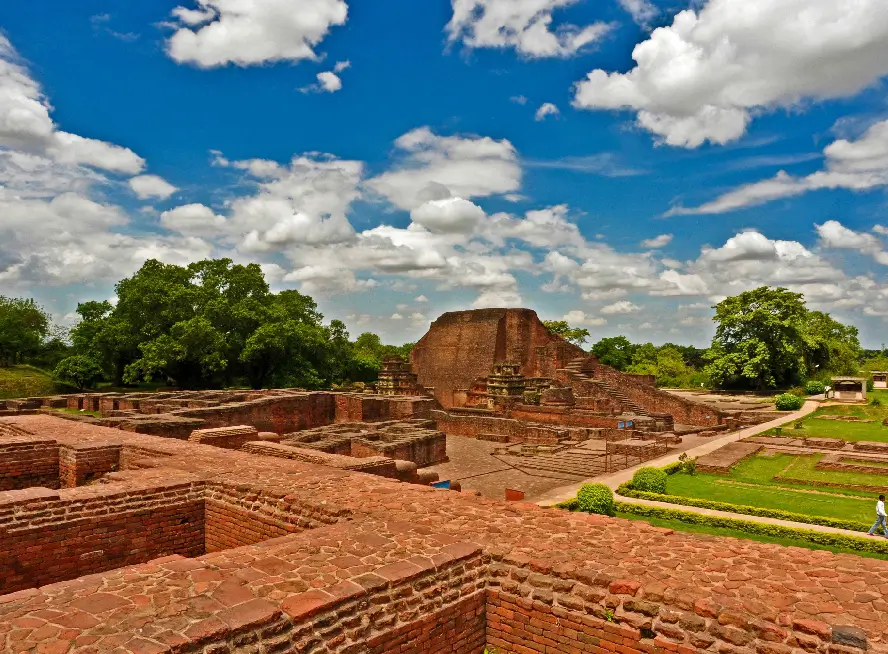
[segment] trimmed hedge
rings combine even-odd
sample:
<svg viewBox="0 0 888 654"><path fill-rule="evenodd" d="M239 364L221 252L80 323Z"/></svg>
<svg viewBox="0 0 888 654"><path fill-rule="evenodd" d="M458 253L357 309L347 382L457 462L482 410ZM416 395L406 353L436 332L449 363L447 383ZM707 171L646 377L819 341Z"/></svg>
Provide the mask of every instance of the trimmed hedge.
<svg viewBox="0 0 888 654"><path fill-rule="evenodd" d="M577 495L576 502L577 509L585 512L611 516L614 515L614 498L613 493L609 487L603 484L586 484L582 486Z"/></svg>
<svg viewBox="0 0 888 654"><path fill-rule="evenodd" d="M823 394L825 391L825 384L820 381L813 380L808 382L805 386L805 393L808 395L814 395Z"/></svg>
<svg viewBox="0 0 888 654"><path fill-rule="evenodd" d="M656 493L665 494L667 489L667 473L663 470L659 468L649 467L642 467L635 472L629 486L634 490L652 493Z"/></svg>
<svg viewBox="0 0 888 654"><path fill-rule="evenodd" d="M760 517L764 517L824 526L854 531L867 532L871 525L847 520L813 516L774 509L764 508L746 505L740 505L703 499L644 492L634 490L627 484L623 484L617 490L618 494L625 497L656 501L672 504L715 510Z"/></svg>
<svg viewBox="0 0 888 654"><path fill-rule="evenodd" d="M888 540L881 538L862 538L780 526L714 516L682 511L621 502L616 502L616 508L618 512L642 516L674 520L686 523L733 529L761 535L802 540L818 544L880 554L888 555Z"/></svg>
<svg viewBox="0 0 888 654"><path fill-rule="evenodd" d="M789 393L783 393L785 394L778 395L775 401L776 409L780 411L796 411L802 408L804 401L800 396Z"/></svg>

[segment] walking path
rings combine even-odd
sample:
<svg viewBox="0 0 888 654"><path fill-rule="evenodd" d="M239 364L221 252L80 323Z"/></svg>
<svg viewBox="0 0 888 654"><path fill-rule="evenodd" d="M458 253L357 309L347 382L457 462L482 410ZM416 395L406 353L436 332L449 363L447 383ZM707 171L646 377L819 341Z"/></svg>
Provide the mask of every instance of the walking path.
<svg viewBox="0 0 888 654"><path fill-rule="evenodd" d="M772 525L854 537L866 537L863 532L834 528L826 526L762 517L641 499L618 496L620 502L697 513L703 515L742 520ZM630 480L637 469L647 466L661 467L677 461L680 454L670 454L628 469L575 484L554 489L540 499L536 503L542 506L550 506L574 498L580 487L585 483L603 483L614 490L623 483ZM769 422L761 424L718 438L686 451L689 457L698 457L712 452L728 444L802 418L814 412L821 404L816 395L814 399L808 399L799 411L791 413Z"/></svg>

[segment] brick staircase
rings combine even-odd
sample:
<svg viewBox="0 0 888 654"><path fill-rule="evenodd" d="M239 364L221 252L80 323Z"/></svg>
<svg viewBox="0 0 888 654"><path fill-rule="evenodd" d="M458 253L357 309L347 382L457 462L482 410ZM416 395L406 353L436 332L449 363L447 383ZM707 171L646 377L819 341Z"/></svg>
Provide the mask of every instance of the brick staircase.
<svg viewBox="0 0 888 654"><path fill-rule="evenodd" d="M577 357L569 362L565 368L571 381L594 384L610 396L615 399L625 412L641 416L651 416L647 410L631 400L626 394L610 385L604 380L594 378L594 365L589 357Z"/></svg>

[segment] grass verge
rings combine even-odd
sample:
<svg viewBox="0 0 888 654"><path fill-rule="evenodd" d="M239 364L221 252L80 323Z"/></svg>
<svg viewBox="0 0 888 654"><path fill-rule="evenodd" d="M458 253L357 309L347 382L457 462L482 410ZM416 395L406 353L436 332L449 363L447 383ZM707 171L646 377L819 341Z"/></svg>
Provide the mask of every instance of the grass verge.
<svg viewBox="0 0 888 654"><path fill-rule="evenodd" d="M846 553L888 560L888 540L880 537L856 537L810 530L792 528L743 520L711 516L689 512L617 502L617 516L631 519L641 519L656 525L687 532L740 538L784 545L826 550L838 553Z"/></svg>

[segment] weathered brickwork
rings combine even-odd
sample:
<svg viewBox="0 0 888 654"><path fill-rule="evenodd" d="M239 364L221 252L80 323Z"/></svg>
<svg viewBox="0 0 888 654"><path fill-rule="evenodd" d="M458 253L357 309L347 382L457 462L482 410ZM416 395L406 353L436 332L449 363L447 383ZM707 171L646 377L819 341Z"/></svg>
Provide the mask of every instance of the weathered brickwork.
<svg viewBox="0 0 888 654"><path fill-rule="evenodd" d="M188 440L192 442L200 443L230 449L241 449L247 442L257 440L258 435L258 431L255 427L244 425L239 426L196 430L191 433Z"/></svg>
<svg viewBox="0 0 888 654"><path fill-rule="evenodd" d="M58 475L61 488L73 488L87 484L110 472L116 471L120 466L121 447L118 443L72 443L59 448L59 464Z"/></svg>
<svg viewBox="0 0 888 654"><path fill-rule="evenodd" d="M422 468L447 461L445 432L435 429L435 421L422 419L368 423L348 422L284 435L281 444L348 457L363 458L383 456L390 459L410 461Z"/></svg>
<svg viewBox="0 0 888 654"><path fill-rule="evenodd" d="M18 553L0 572L3 583L23 590L0 596L0 652L263 654L283 651L347 654L394 652L480 654L485 643L506 654L600 652L708 652L714 654L855 654L888 652L888 562L726 538L680 534L641 523L492 500L299 461L143 435L36 415L0 419L64 446L115 441L121 445L121 470L104 474L99 483L62 490L32 489L0 492L0 552ZM106 549L121 548L122 568L77 568L91 575L63 582L53 561ZM175 536L194 526L175 511L186 511L205 522L192 539L195 551L155 551L148 534ZM102 544L78 550L77 534L66 534L73 547L61 548L53 539L78 521L86 527L112 525L113 538L102 532ZM47 546L44 565L22 568L32 549Z"/></svg>
<svg viewBox="0 0 888 654"><path fill-rule="evenodd" d="M54 440L33 436L22 430L0 430L0 491L20 489L36 486L51 488L59 488L59 446Z"/></svg>
<svg viewBox="0 0 888 654"><path fill-rule="evenodd" d="M167 500L163 506L146 509L79 517L70 511L63 521L34 518L28 526L4 530L0 550L0 594L67 580L76 577L139 563L170 554L197 556L203 553L203 502L176 502Z"/></svg>
<svg viewBox="0 0 888 654"><path fill-rule="evenodd" d="M212 552L259 543L269 539L284 536L302 531L299 526L277 520L272 517L256 513L230 504L211 500L205 502L205 518L204 547L201 552Z"/></svg>
<svg viewBox="0 0 888 654"><path fill-rule="evenodd" d="M562 368L573 358L584 355L583 350L550 333L539 320L535 312L527 309L484 309L445 313L434 321L429 331L414 347L411 353L412 368L422 386L433 388L433 393L445 408L455 407L454 392L460 389L469 389L476 378L486 377L495 363L513 362L519 365L525 377L554 377L557 369Z"/></svg>

